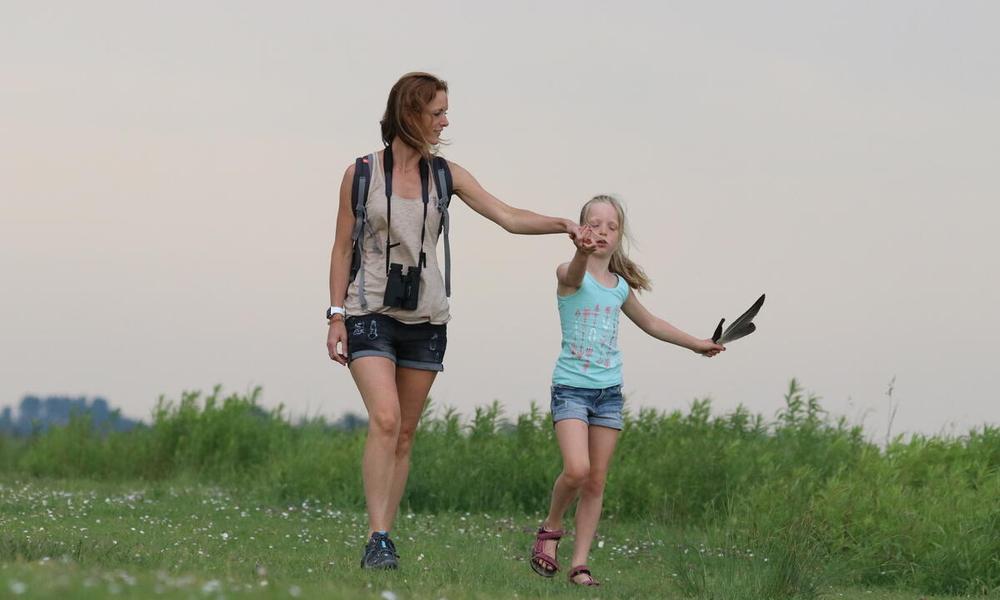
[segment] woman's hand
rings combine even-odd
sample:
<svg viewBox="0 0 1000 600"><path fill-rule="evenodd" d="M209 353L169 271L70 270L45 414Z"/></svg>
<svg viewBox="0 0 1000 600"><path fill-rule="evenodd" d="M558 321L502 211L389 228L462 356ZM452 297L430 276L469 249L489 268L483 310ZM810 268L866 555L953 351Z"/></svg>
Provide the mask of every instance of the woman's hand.
<svg viewBox="0 0 1000 600"><path fill-rule="evenodd" d="M344 320L340 318L335 318L330 321L327 343L328 354L331 359L343 365L347 365L348 339ZM338 343L340 346L340 351L338 351Z"/></svg>
<svg viewBox="0 0 1000 600"><path fill-rule="evenodd" d="M575 236L571 234L574 244L581 253L589 255L596 250L596 244L593 238L591 226L586 225L579 228L578 232Z"/></svg>
<svg viewBox="0 0 1000 600"><path fill-rule="evenodd" d="M705 339L703 340L698 340L697 344L692 349L693 351L706 357L712 357L725 350L724 346L715 343L710 339Z"/></svg>
<svg viewBox="0 0 1000 600"><path fill-rule="evenodd" d="M571 240L576 241L582 234L582 227L576 223L570 220L565 219L566 224L567 232Z"/></svg>

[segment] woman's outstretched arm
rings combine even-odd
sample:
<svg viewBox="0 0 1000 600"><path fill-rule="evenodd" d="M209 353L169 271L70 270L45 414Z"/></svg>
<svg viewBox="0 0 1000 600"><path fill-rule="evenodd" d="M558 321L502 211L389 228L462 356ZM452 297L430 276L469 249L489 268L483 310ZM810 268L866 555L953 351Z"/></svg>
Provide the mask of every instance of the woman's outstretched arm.
<svg viewBox="0 0 1000 600"><path fill-rule="evenodd" d="M539 234L566 233L575 238L579 231L579 226L571 220L563 218L545 216L531 211L509 206L485 190L469 172L455 163L449 161L455 192L468 206L481 215L494 222L510 233L521 234Z"/></svg>

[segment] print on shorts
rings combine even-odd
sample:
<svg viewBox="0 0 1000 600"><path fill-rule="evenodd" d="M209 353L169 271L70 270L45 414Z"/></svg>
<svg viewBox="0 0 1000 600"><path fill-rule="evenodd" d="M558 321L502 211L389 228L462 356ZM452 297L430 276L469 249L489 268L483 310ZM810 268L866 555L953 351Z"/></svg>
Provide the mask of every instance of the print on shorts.
<svg viewBox="0 0 1000 600"><path fill-rule="evenodd" d="M360 336L364 334L364 323L361 321L355 321L353 329L351 336Z"/></svg>
<svg viewBox="0 0 1000 600"><path fill-rule="evenodd" d="M378 339L378 332L377 323L374 319L370 321L370 326L368 335L368 339L373 340Z"/></svg>

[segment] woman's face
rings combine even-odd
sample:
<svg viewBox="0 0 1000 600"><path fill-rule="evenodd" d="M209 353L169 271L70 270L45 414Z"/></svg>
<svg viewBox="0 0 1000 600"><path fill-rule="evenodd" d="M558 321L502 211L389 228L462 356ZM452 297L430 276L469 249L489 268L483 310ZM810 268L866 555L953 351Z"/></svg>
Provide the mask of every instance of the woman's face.
<svg viewBox="0 0 1000 600"><path fill-rule="evenodd" d="M620 239L620 225L617 211L612 204L605 202L595 202L588 208L584 225L591 231L591 236L597 247L594 253L599 256L606 256L612 254L618 247Z"/></svg>
<svg viewBox="0 0 1000 600"><path fill-rule="evenodd" d="M425 106L423 117L423 122L425 129L424 133L427 141L430 145L435 145L439 143L443 129L450 124L447 117L448 101L447 93L443 90L439 90L432 101Z"/></svg>

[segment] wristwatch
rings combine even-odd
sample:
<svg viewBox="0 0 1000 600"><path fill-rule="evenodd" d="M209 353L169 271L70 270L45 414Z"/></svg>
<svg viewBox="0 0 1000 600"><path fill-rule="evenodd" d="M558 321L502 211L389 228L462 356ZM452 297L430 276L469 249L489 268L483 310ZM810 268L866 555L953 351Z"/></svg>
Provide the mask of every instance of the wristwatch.
<svg viewBox="0 0 1000 600"><path fill-rule="evenodd" d="M329 306L326 311L326 317L328 321L338 314L342 316L342 318L346 318L346 312L343 307L333 306Z"/></svg>

